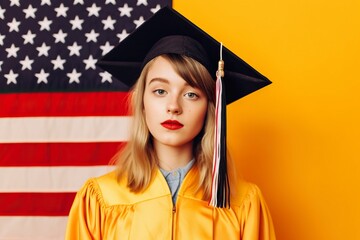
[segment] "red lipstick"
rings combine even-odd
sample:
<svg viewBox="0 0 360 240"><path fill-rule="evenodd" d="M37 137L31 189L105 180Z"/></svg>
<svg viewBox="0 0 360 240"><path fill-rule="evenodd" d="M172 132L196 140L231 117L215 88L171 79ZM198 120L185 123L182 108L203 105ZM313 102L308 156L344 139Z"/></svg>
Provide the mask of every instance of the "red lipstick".
<svg viewBox="0 0 360 240"><path fill-rule="evenodd" d="M163 122L162 121L161 125L166 128L170 130L176 130L182 128L184 125L179 122L175 120L167 120Z"/></svg>

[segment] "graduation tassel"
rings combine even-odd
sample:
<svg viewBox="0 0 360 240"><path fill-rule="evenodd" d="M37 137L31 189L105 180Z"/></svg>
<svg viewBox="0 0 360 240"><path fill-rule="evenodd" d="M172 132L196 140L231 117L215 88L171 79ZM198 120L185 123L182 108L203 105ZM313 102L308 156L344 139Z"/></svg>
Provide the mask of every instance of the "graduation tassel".
<svg viewBox="0 0 360 240"><path fill-rule="evenodd" d="M216 74L217 78L216 83L216 94L215 117L215 125L214 148L213 166L212 175L212 187L210 203L208 203L212 206L222 208L226 207L230 207L230 189L227 171L226 144L226 102L225 87L224 83L222 79L224 76L224 62L222 59L222 42L220 48L220 59L218 65L218 69Z"/></svg>

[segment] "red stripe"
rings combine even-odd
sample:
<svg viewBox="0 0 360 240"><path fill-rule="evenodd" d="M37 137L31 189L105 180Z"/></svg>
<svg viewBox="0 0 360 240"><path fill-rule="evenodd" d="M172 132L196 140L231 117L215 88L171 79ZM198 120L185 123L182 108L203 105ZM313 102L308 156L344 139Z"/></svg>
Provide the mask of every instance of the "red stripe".
<svg viewBox="0 0 360 240"><path fill-rule="evenodd" d="M0 94L0 117L21 117L50 116L124 116L129 115L127 104L128 94L127 92L83 92L79 93L26 93L4 94Z"/></svg>
<svg viewBox="0 0 360 240"><path fill-rule="evenodd" d="M30 143L0 144L0 166L4 166L8 167L13 166L78 166L101 165L107 165L114 155L124 143L116 142L100 142L98 143Z"/></svg>
<svg viewBox="0 0 360 240"><path fill-rule="evenodd" d="M67 216L71 207L73 201L76 193L0 193L0 216Z"/></svg>

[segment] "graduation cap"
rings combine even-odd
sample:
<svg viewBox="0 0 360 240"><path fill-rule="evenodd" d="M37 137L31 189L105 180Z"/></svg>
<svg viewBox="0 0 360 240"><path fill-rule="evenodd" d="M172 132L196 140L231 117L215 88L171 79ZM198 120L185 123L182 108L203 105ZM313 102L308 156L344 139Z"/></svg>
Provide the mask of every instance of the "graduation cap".
<svg viewBox="0 0 360 240"><path fill-rule="evenodd" d="M147 62L154 58L163 54L178 54L190 57L201 63L217 81L216 88L216 112L215 139L213 169L212 196L211 195L210 205L218 207L228 207L230 204L230 190L227 172L226 159L226 105L231 103L271 83L269 80L228 49L190 21L176 11L168 7L165 7L161 9L97 62L98 66L107 71L130 88L134 85Z"/></svg>

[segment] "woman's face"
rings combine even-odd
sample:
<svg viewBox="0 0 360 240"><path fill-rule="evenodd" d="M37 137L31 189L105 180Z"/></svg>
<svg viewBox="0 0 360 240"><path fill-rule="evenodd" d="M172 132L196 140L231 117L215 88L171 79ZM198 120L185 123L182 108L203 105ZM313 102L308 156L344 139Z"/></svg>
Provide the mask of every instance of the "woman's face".
<svg viewBox="0 0 360 240"><path fill-rule="evenodd" d="M182 147L192 143L194 139L202 129L206 115L208 101L204 92L199 89L191 87L186 81L175 72L171 64L164 58L160 56L156 58L150 67L146 78L144 95L143 99L144 107L144 112L146 123L155 143L159 145L164 145L174 147Z"/></svg>

